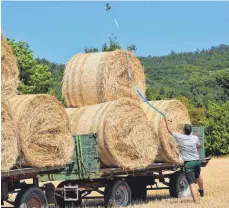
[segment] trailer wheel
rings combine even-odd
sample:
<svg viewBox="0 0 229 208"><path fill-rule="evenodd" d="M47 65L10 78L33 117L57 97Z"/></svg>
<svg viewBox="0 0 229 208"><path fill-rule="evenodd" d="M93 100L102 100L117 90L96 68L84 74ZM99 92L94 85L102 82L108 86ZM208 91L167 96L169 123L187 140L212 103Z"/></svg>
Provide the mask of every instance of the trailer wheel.
<svg viewBox="0 0 229 208"><path fill-rule="evenodd" d="M59 208L72 207L80 207L82 203L82 199L81 198L77 201L64 201L64 198L60 197L61 196L56 195L56 202ZM65 184L66 186L65 182L60 183L57 187L58 188L63 188L64 186ZM68 193L68 197L76 197L70 194L72 193ZM79 197L81 197L81 195L79 192Z"/></svg>
<svg viewBox="0 0 229 208"><path fill-rule="evenodd" d="M32 188L25 189L20 191L17 195L15 200L15 204L14 207L17 208L46 208L48 205L47 199L44 193L41 189L36 187L32 187Z"/></svg>
<svg viewBox="0 0 229 208"><path fill-rule="evenodd" d="M105 189L104 200L105 206L106 208L109 207L115 206L115 205L119 207L124 207L128 206L131 202L131 191L129 186L127 182L123 180L117 180L112 183L108 184Z"/></svg>
<svg viewBox="0 0 229 208"><path fill-rule="evenodd" d="M179 198L186 197L190 197L191 195L191 194L190 190L189 185L186 179L185 174L184 172L175 172L171 177L169 183L169 188L170 196L173 197Z"/></svg>

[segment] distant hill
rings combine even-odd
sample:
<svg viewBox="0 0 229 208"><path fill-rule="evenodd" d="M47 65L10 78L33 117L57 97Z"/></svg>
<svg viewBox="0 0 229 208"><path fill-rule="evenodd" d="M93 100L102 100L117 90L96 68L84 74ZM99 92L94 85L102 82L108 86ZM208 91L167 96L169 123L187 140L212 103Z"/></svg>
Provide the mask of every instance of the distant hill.
<svg viewBox="0 0 229 208"><path fill-rule="evenodd" d="M147 56L149 57L139 57L145 69L147 80L147 95L149 99L158 99L171 98L181 96L187 96L195 106L202 106L206 107L210 101L223 102L229 98L224 92L224 90L216 83L216 78L229 69L229 45L220 44L222 45L205 50L190 52L176 53L172 51L169 55L165 56L155 57Z"/></svg>

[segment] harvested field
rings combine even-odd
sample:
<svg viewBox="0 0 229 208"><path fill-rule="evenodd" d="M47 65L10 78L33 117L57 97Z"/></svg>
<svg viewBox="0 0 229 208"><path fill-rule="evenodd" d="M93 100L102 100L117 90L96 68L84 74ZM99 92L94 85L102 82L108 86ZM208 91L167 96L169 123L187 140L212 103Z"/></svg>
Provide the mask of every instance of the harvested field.
<svg viewBox="0 0 229 208"><path fill-rule="evenodd" d="M59 166L64 165L70 161L72 157L74 149L74 142L70 132L70 126L68 118L63 106L59 102L55 97L48 95L44 95L40 94L38 95L19 95L10 100L10 102L15 119L16 122L20 130L20 143L23 155L23 164L38 167Z"/></svg>
<svg viewBox="0 0 229 208"><path fill-rule="evenodd" d="M104 52L94 53L78 54L72 57L65 69L63 81L62 94L65 100L68 107L77 107L102 103L104 102L116 100L120 98L127 97L138 99L140 98L131 90L131 82L128 77L128 71L126 54L124 50L118 50L111 52ZM140 62L134 55L132 52L128 52L130 60L130 67L133 79L141 93L145 94L145 79L144 70Z"/></svg>
<svg viewBox="0 0 229 208"><path fill-rule="evenodd" d="M127 169L143 168L149 165L156 158L158 147L158 140L155 134L152 126L146 117L138 102L128 98L118 100L90 106L87 106L76 109L66 109L67 112L70 118L71 127L71 131L73 135L79 134L96 133L98 134L99 151L101 159L105 167L114 167L118 166Z"/></svg>
<svg viewBox="0 0 229 208"><path fill-rule="evenodd" d="M169 134L166 127L165 122L161 115L153 109L147 104L143 102L142 107L148 118L154 126L154 128L156 131L157 135L159 139L159 149L156 161L162 161L169 162L180 163L180 160L178 160L179 152L178 146L175 141L173 137ZM171 126L172 130L176 132L183 133L184 124L188 123L189 124L190 124L190 120L189 115L187 109L180 101L176 100L161 100L157 101L150 101L151 104L162 112L167 116L167 118L172 120Z"/></svg>
<svg viewBox="0 0 229 208"><path fill-rule="evenodd" d="M9 102L6 100L4 96L1 96L1 170L2 172L6 172L16 164L17 159L19 155L19 146L18 142L19 138L19 133L17 128L16 127L12 114Z"/></svg>
<svg viewBox="0 0 229 208"><path fill-rule="evenodd" d="M2 91L7 98L10 98L16 95L17 93L18 81L19 69L18 69L16 57L14 56L12 51L11 46L10 47L1 33L1 87Z"/></svg>

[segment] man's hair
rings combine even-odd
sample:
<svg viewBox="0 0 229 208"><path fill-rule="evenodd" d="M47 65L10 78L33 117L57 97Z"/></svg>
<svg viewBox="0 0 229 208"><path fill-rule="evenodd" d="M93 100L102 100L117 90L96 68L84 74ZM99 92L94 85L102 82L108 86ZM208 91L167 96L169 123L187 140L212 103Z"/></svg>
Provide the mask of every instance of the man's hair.
<svg viewBox="0 0 229 208"><path fill-rule="evenodd" d="M190 135L192 131L192 126L189 124L185 124L184 127L184 131L186 135Z"/></svg>

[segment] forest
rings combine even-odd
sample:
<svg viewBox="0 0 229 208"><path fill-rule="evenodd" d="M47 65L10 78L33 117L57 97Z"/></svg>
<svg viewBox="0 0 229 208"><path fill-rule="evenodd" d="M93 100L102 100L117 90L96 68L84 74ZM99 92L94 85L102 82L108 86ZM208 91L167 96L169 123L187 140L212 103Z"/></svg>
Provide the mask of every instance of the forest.
<svg viewBox="0 0 229 208"><path fill-rule="evenodd" d="M229 45L220 44L222 45L212 47L208 49L198 50L191 52L175 53L173 50L169 55L154 57L138 57L145 69L147 86L146 95L149 100L171 99L174 98L178 99L186 105L189 111L193 125L205 126L206 143L205 143L207 154L218 155L224 155L229 154L229 61ZM12 47L17 60L20 71L20 81L18 89L19 94L42 93L48 93L57 97L62 102L64 102L61 95L61 84L65 65L62 63L54 63L44 58L35 58L29 44L23 41L17 41L10 39L6 39ZM110 42L103 44L101 51L110 51L122 48L114 38L110 38ZM85 48L85 52L95 52L100 51L96 48L93 47L89 48ZM128 46L128 50L135 51L137 50L136 46L133 44Z"/></svg>

